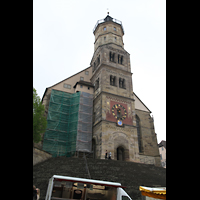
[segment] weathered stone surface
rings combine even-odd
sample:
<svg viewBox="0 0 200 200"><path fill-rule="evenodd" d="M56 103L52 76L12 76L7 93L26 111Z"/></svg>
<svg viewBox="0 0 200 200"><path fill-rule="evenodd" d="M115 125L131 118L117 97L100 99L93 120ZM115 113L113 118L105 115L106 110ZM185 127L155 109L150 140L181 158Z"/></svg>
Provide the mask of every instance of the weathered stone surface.
<svg viewBox="0 0 200 200"><path fill-rule="evenodd" d="M53 156L49 153L44 151L37 148L33 148L33 165L34 165L41 162L46 160L52 157Z"/></svg>

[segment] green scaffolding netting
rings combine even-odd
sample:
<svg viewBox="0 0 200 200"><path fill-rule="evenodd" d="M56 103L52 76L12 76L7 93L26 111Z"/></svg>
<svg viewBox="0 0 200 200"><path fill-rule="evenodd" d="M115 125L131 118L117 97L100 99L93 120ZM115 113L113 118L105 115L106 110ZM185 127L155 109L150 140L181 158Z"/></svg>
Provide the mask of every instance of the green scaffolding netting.
<svg viewBox="0 0 200 200"><path fill-rule="evenodd" d="M76 150L76 140L78 120L79 104L80 96L80 92L72 94L66 93L61 91L53 90L52 88L50 99L47 120L47 126L43 142L43 150L44 150L52 154L53 157L60 156L69 156L75 152Z"/></svg>
<svg viewBox="0 0 200 200"><path fill-rule="evenodd" d="M92 130L92 121L93 99L93 95L83 92L79 92L72 94L52 89L49 104L47 119L47 126L43 141L43 150L44 150L52 154L53 157L62 156L72 156L77 151L91 152Z"/></svg>

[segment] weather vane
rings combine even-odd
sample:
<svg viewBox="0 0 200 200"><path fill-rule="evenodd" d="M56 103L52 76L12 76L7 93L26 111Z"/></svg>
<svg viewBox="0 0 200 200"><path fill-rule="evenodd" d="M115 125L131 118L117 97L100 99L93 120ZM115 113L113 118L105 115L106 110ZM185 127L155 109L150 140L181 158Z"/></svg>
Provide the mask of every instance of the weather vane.
<svg viewBox="0 0 200 200"><path fill-rule="evenodd" d="M107 7L107 13L109 16L109 10L108 12L109 9Z"/></svg>

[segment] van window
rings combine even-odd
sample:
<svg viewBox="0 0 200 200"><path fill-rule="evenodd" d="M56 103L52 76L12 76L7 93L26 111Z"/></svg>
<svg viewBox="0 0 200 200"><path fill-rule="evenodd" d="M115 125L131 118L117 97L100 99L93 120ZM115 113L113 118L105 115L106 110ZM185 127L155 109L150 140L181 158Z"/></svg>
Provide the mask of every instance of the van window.
<svg viewBox="0 0 200 200"><path fill-rule="evenodd" d="M117 188L114 187L104 186L91 184L87 186L86 193L86 199L100 199L107 200L116 199L117 195Z"/></svg>
<svg viewBox="0 0 200 200"><path fill-rule="evenodd" d="M117 189L116 187L112 187L99 185L89 184L76 182L68 181L64 181L54 180L53 184L52 195L51 197L54 197L51 199L64 199L100 199L109 200L118 198L117 197Z"/></svg>
<svg viewBox="0 0 200 200"><path fill-rule="evenodd" d="M126 196L122 196L122 200L129 200L131 199Z"/></svg>

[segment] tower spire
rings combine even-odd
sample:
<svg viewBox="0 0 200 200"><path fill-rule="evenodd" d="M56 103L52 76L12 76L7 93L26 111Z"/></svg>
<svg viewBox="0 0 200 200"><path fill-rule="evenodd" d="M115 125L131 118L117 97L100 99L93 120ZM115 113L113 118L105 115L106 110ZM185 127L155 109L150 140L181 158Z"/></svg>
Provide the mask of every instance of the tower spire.
<svg viewBox="0 0 200 200"><path fill-rule="evenodd" d="M109 15L109 8L107 8L107 15Z"/></svg>

